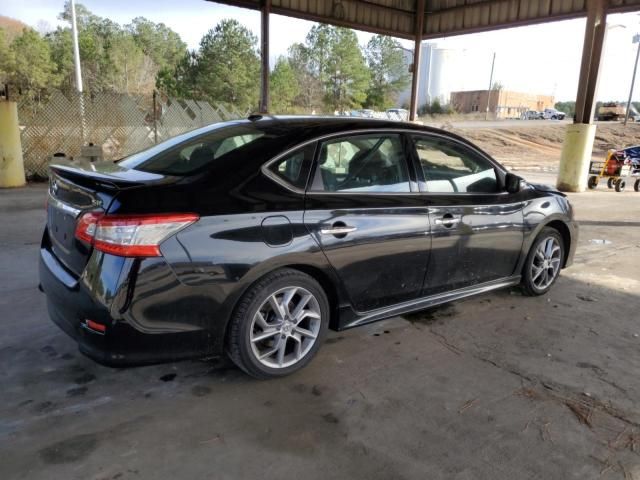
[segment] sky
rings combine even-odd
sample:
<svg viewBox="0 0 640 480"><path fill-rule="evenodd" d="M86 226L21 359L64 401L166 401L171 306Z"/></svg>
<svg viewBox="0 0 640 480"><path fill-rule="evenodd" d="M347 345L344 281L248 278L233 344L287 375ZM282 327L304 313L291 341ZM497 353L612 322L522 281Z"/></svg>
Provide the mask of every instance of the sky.
<svg viewBox="0 0 640 480"><path fill-rule="evenodd" d="M585 23L584 18L567 21L438 39L432 40L441 48L468 50L466 57L475 59L457 73L465 78L465 89L487 89L492 54L496 54L494 80L499 82L507 89L533 93L554 95L558 101L574 100L576 95ZM197 48L200 38L223 18L235 18L260 37L260 12L216 4L202 0L79 0L92 12L122 24L128 23L137 16L143 16L155 22L163 22L178 33L191 49ZM632 36L640 31L640 15L636 13L609 15L604 57L597 96L599 100L627 100L637 48L637 44L632 44ZM34 27L65 25L56 18L63 6L65 0L0 0L0 14L18 19ZM303 42L313 23L272 14L271 23L271 57L285 55L289 45L295 42ZM360 43L364 45L372 35L364 32L357 32ZM640 101L640 78L634 93L634 100ZM404 47L413 48L412 42L402 41Z"/></svg>

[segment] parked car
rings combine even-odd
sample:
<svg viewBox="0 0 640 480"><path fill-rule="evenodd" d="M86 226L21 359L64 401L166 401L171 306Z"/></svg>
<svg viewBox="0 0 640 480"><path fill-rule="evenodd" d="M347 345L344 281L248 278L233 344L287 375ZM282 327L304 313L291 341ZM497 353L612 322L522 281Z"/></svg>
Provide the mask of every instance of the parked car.
<svg viewBox="0 0 640 480"><path fill-rule="evenodd" d="M555 109L556 108L546 108L543 112L543 118L545 119L558 120L562 120L564 119L566 115L565 113Z"/></svg>
<svg viewBox="0 0 640 480"><path fill-rule="evenodd" d="M521 117L522 120L536 120L543 119L544 117L543 113L537 111L531 110L524 112L523 113Z"/></svg>
<svg viewBox="0 0 640 480"><path fill-rule="evenodd" d="M341 330L497 289L518 285L529 295L542 295L550 289L562 268L572 263L578 231L567 197L551 188L524 182L470 142L452 133L408 123L343 117L255 117L245 120L216 124L186 133L117 162L104 162L83 168L52 164L47 205L47 219L40 250L40 282L52 320L77 341L81 352L106 365L131 365L227 354L240 368L257 378L287 375L309 363L330 329Z"/></svg>
<svg viewBox="0 0 640 480"><path fill-rule="evenodd" d="M362 109L359 111L362 117L367 118L374 118L375 113L374 110L370 109Z"/></svg>
<svg viewBox="0 0 640 480"><path fill-rule="evenodd" d="M409 111L405 109L401 108L390 108L392 109L387 109L386 112L388 118L394 120L407 120L409 115Z"/></svg>

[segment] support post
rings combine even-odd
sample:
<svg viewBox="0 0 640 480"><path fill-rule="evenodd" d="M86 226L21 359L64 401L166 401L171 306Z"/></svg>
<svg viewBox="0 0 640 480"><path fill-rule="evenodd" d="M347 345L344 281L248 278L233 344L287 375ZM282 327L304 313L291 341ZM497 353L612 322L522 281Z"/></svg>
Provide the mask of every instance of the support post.
<svg viewBox="0 0 640 480"><path fill-rule="evenodd" d="M640 34L636 34L633 39L634 43L638 43L638 45L634 67L632 77L629 95L625 114L624 125L626 126L629 118L631 106L634 87L639 59L640 59Z"/></svg>
<svg viewBox="0 0 640 480"><path fill-rule="evenodd" d="M157 144L158 142L157 120L157 91L155 90L154 89L152 98L153 102L153 121L154 139L154 143Z"/></svg>
<svg viewBox="0 0 640 480"><path fill-rule="evenodd" d="M424 14L425 0L418 0L416 7L415 32L415 40L413 56L413 65L411 91L410 108L409 121L415 121L418 107L418 89L420 77L420 70L422 38L424 26Z"/></svg>
<svg viewBox="0 0 640 480"><path fill-rule="evenodd" d="M489 85L487 97L487 101L485 115L485 121L488 120L488 116L490 107L491 94L493 86L493 79L495 63L496 53L494 52L492 57L492 61L490 75ZM496 113L497 115L497 111L496 109Z"/></svg>
<svg viewBox="0 0 640 480"><path fill-rule="evenodd" d="M265 114L269 112L269 77L270 73L269 60L269 17L271 4L271 0L262 0L261 11L261 90L259 112Z"/></svg>
<svg viewBox="0 0 640 480"><path fill-rule="evenodd" d="M25 176L22 149L19 128L17 106L17 102L5 100L7 101L0 101L0 188L13 187L19 187L25 185Z"/></svg>
<svg viewBox="0 0 640 480"><path fill-rule="evenodd" d="M607 0L588 0L588 8L576 105L576 114L575 123L567 127L561 155L559 172L557 180L557 188L562 191L575 192L585 191L589 169L596 130L596 126L592 123L595 107L595 97L597 89L602 54L606 30Z"/></svg>
<svg viewBox="0 0 640 480"><path fill-rule="evenodd" d="M86 136L86 124L84 103L83 88L81 69L81 64L79 48L77 23L76 19L75 0L71 0L71 16L72 36L74 59L75 81L79 99L80 113L81 141L83 146L85 144Z"/></svg>

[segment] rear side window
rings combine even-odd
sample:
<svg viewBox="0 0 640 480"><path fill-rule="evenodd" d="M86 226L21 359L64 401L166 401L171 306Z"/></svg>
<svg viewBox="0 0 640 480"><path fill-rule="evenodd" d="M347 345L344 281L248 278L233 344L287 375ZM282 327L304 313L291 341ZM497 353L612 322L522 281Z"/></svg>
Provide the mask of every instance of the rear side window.
<svg viewBox="0 0 640 480"><path fill-rule="evenodd" d="M317 165L311 190L329 192L344 192L399 193L410 192L409 177L402 142L400 136L395 134L384 134L382 135L362 135L343 138L326 142L321 145Z"/></svg>
<svg viewBox="0 0 640 480"><path fill-rule="evenodd" d="M498 189L498 183L495 168L490 162L461 144L444 139L432 137L413 136L416 151L425 177L427 191L435 193L496 193Z"/></svg>
<svg viewBox="0 0 640 480"><path fill-rule="evenodd" d="M306 187L310 167L315 149L315 142L309 145L293 152L276 161L269 166L269 170L276 176L292 186L301 189Z"/></svg>
<svg viewBox="0 0 640 480"><path fill-rule="evenodd" d="M163 152L161 143L149 151L134 155L120 162L121 166L153 173L182 176L193 174L207 167L213 162L231 152L236 151L249 144L259 140L265 134L249 126L244 125L224 128L196 137L189 141L183 142L173 147L168 147ZM159 150L159 154L148 156L153 150Z"/></svg>

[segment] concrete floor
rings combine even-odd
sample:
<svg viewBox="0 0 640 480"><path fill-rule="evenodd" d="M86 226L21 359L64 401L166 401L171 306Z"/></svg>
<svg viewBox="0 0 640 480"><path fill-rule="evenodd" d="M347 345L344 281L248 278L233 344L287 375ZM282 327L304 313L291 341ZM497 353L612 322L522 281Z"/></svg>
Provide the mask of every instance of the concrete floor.
<svg viewBox="0 0 640 480"><path fill-rule="evenodd" d="M522 297L517 289L477 297L436 309L331 335L315 360L302 372L278 381L255 382L225 362L187 362L123 370L102 368L78 353L75 344L47 319L43 296L37 290L37 251L44 218L42 186L0 192L0 460L1 479L211 479L270 478L457 479L640 479L640 336L640 194L631 191L619 194L603 190L572 196L581 225L581 239L574 266L565 270L551 294L538 298Z"/></svg>

